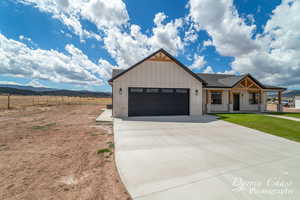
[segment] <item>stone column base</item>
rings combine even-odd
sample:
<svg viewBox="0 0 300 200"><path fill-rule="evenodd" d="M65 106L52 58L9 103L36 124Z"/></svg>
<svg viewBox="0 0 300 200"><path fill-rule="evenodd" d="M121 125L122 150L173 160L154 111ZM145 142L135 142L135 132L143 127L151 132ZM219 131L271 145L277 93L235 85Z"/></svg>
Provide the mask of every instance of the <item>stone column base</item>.
<svg viewBox="0 0 300 200"><path fill-rule="evenodd" d="M277 112L283 112L283 105L281 104L277 104Z"/></svg>
<svg viewBox="0 0 300 200"><path fill-rule="evenodd" d="M206 105L207 113L209 113L211 112L211 104L208 104Z"/></svg>
<svg viewBox="0 0 300 200"><path fill-rule="evenodd" d="M233 112L233 104L228 104L229 110L229 112Z"/></svg>
<svg viewBox="0 0 300 200"><path fill-rule="evenodd" d="M260 108L259 106L260 112L265 112L266 110L266 108L264 104L260 104Z"/></svg>

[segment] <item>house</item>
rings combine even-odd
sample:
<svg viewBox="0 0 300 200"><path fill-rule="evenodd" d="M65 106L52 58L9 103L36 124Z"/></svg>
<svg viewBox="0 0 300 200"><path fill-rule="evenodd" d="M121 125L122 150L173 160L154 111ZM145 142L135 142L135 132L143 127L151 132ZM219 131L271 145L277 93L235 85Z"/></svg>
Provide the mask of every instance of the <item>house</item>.
<svg viewBox="0 0 300 200"><path fill-rule="evenodd" d="M294 98L294 104L296 109L300 109L300 95L296 95Z"/></svg>
<svg viewBox="0 0 300 200"><path fill-rule="evenodd" d="M217 74L194 73L162 48L134 65L125 70L115 69L109 82L112 87L113 95L113 117L133 116L176 115L201 115L205 113L224 112L261 112L266 110L266 92L272 91L278 92L279 103L278 106L278 111L282 111L281 100L282 91L286 89L280 87L265 85L261 83L249 74L239 75Z"/></svg>

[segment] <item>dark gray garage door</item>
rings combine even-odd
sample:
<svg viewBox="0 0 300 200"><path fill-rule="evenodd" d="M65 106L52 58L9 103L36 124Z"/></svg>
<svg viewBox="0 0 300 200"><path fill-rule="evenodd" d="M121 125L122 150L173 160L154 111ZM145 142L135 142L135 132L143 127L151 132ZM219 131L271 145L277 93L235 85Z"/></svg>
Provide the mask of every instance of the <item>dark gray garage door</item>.
<svg viewBox="0 0 300 200"><path fill-rule="evenodd" d="M128 109L128 116L151 116L172 115L189 115L189 89L164 88L129 88Z"/></svg>

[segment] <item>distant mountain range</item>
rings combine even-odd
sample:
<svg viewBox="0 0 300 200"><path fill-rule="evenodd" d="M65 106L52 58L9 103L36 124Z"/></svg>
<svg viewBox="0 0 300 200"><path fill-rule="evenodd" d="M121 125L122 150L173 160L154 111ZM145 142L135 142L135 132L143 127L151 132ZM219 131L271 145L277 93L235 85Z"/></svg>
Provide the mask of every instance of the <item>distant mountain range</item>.
<svg viewBox="0 0 300 200"><path fill-rule="evenodd" d="M79 91L73 90L65 90L52 88L40 87L25 86L17 85L4 84L0 84L0 93L15 95L39 95L60 96L69 96L90 97L111 97L111 93L109 92L96 92L84 90Z"/></svg>
<svg viewBox="0 0 300 200"><path fill-rule="evenodd" d="M300 90L287 90L283 92L282 95L284 97L293 97L297 95L300 95ZM277 95L276 91L275 93L271 94L268 95L271 97L276 97Z"/></svg>
<svg viewBox="0 0 300 200"><path fill-rule="evenodd" d="M24 90L29 90L38 92L51 91L55 91L60 89L49 88L43 87L24 86L20 85L18 85L4 84L0 84L0 87L12 88Z"/></svg>
<svg viewBox="0 0 300 200"><path fill-rule="evenodd" d="M297 95L300 95L300 90L287 90L283 92L283 96L286 97L293 97Z"/></svg>

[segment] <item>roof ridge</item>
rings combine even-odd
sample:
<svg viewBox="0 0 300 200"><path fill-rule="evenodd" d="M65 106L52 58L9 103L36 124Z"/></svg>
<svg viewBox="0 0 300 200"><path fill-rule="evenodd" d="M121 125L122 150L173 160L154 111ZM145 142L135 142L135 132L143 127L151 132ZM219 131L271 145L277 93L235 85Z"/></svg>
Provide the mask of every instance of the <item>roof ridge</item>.
<svg viewBox="0 0 300 200"><path fill-rule="evenodd" d="M239 76L241 75L229 74L225 74L211 73L195 73L197 74L210 75L219 75L232 76Z"/></svg>

